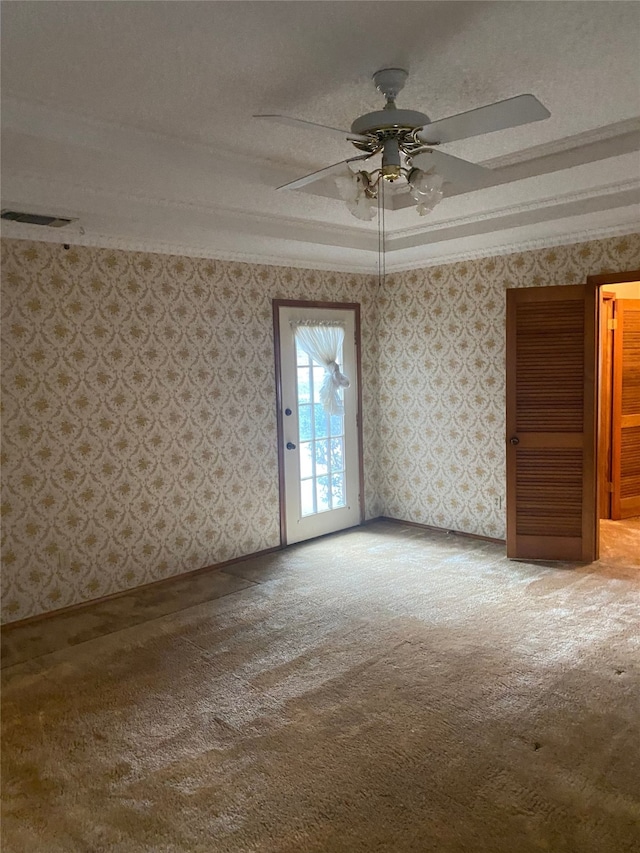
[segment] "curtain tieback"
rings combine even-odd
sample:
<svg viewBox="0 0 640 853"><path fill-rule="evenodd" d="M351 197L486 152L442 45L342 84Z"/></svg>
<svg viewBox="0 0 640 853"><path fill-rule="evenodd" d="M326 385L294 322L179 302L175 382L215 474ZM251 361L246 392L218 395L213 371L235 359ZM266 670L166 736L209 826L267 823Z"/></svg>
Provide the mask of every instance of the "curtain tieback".
<svg viewBox="0 0 640 853"><path fill-rule="evenodd" d="M331 376L332 384L337 388L341 387L346 388L350 387L350 381L339 369L339 365L334 361L333 361L326 365L326 370Z"/></svg>

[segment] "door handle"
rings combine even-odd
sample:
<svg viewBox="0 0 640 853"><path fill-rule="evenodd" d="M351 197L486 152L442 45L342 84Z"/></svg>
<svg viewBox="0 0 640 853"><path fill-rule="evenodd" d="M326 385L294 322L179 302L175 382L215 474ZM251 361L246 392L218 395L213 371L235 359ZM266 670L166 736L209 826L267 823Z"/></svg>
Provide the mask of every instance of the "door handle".
<svg viewBox="0 0 640 853"><path fill-rule="evenodd" d="M289 441L286 445L286 449L291 450L292 450L296 449L296 445L293 443Z"/></svg>
<svg viewBox="0 0 640 853"><path fill-rule="evenodd" d="M515 437L510 438L510 442L512 445L516 445L519 444L519 439L517 436L513 436Z"/></svg>

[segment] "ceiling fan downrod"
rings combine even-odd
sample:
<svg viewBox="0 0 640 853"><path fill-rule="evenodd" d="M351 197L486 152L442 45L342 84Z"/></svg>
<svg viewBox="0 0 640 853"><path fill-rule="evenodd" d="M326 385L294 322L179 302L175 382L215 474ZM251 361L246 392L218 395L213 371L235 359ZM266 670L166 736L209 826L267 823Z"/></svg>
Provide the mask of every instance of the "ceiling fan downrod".
<svg viewBox="0 0 640 853"><path fill-rule="evenodd" d="M399 141L395 138L391 137L386 139L383 144L383 149L381 175L386 181L393 182L399 178L402 173L402 166Z"/></svg>

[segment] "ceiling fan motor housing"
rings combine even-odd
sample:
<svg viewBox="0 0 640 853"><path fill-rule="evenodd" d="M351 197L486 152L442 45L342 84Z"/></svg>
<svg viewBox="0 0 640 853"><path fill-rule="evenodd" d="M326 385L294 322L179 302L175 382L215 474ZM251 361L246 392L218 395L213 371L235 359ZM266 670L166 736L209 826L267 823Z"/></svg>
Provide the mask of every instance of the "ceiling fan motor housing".
<svg viewBox="0 0 640 853"><path fill-rule="evenodd" d="M384 109L366 114L356 119L351 126L351 133L364 135L371 134L375 135L386 131L400 130L409 131L422 127L430 122L429 117L421 112L401 109Z"/></svg>

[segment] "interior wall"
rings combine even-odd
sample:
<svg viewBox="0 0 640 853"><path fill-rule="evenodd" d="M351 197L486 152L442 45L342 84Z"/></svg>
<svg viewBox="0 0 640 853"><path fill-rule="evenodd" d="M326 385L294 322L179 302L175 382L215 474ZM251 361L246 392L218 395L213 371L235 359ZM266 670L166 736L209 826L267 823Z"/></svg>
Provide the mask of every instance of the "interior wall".
<svg viewBox="0 0 640 853"><path fill-rule="evenodd" d="M463 262L389 276L380 315L380 503L386 516L502 539L506 534L505 501L505 340L506 288L581 283L590 275L640 268L640 234Z"/></svg>
<svg viewBox="0 0 640 853"><path fill-rule="evenodd" d="M374 292L379 283L371 277L91 248L6 239L2 246L3 289L2 546L3 555L2 616L8 622L279 545L275 380L271 298L361 302L362 308L365 501L367 517L380 515L375 490L378 450L376 438L377 381Z"/></svg>
<svg viewBox="0 0 640 853"><path fill-rule="evenodd" d="M613 293L618 299L640 299L640 282L626 282L618 284L608 285L602 288L606 293Z"/></svg>
<svg viewBox="0 0 640 853"><path fill-rule="evenodd" d="M278 297L362 303L365 494L367 518L384 515L491 537L504 538L504 455L505 291L507 287L576 283L588 275L640 267L640 234L411 271L389 276L382 295L373 277L118 251L17 240L2 240L3 291L2 616L9 622L278 545L277 451L271 298Z"/></svg>

